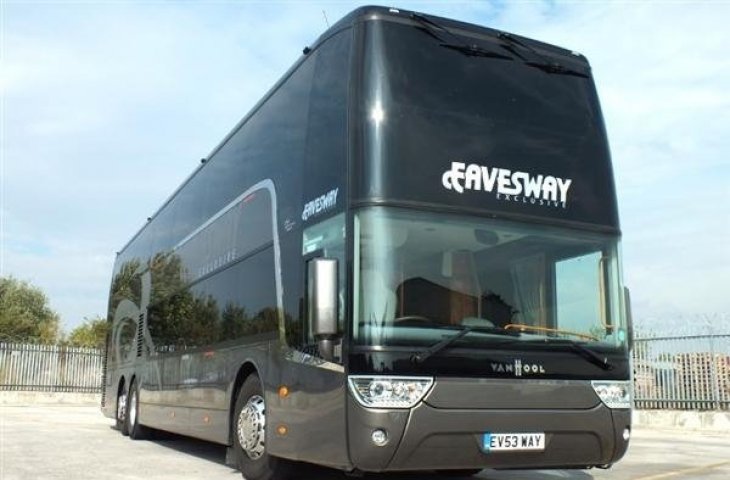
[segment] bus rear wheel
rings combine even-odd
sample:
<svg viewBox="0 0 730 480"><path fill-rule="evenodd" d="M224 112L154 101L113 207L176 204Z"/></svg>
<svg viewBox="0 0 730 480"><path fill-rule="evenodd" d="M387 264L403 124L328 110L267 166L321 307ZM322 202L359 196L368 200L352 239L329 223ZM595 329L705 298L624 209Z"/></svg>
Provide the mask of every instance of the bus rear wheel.
<svg viewBox="0 0 730 480"><path fill-rule="evenodd" d="M118 392L117 401L115 420L116 427L122 434L126 436L129 434L127 424L127 391L125 385L121 385Z"/></svg>
<svg viewBox="0 0 730 480"><path fill-rule="evenodd" d="M237 466L246 480L282 480L288 477L288 465L285 460L270 456L266 450L266 410L263 392L258 375L252 374L244 382L237 396L232 424L234 449Z"/></svg>
<svg viewBox="0 0 730 480"><path fill-rule="evenodd" d="M131 439L136 440L147 439L150 435L150 429L144 426L139 423L139 382L135 379L131 385L127 398L126 428Z"/></svg>

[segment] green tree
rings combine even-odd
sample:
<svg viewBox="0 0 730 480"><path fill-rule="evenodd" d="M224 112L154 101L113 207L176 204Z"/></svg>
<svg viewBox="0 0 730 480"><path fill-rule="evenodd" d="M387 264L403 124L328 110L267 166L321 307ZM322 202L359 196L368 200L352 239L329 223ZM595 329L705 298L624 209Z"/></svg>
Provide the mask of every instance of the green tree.
<svg viewBox="0 0 730 480"><path fill-rule="evenodd" d="M72 330L65 342L70 346L77 347L104 348L108 329L108 324L105 318L98 316L90 319L85 317L84 322Z"/></svg>
<svg viewBox="0 0 730 480"><path fill-rule="evenodd" d="M221 315L221 341L232 340L241 337L244 333L248 318L245 308L230 302L225 307Z"/></svg>
<svg viewBox="0 0 730 480"><path fill-rule="evenodd" d="M48 299L42 290L25 281L11 277L0 277L0 341L29 342L54 343L58 341L60 331L58 314L51 309L48 303Z"/></svg>

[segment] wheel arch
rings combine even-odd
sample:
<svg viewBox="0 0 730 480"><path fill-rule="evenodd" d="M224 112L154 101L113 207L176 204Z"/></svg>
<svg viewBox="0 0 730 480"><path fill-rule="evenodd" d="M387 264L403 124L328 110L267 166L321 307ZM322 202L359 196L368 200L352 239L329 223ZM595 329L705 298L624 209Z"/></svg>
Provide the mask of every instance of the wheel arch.
<svg viewBox="0 0 730 480"><path fill-rule="evenodd" d="M260 370L253 360L245 360L239 368L230 391L228 419L228 443L230 446L233 442L232 432L233 418L235 414L235 405L238 394L243 384L248 377L254 374L261 380L261 375Z"/></svg>

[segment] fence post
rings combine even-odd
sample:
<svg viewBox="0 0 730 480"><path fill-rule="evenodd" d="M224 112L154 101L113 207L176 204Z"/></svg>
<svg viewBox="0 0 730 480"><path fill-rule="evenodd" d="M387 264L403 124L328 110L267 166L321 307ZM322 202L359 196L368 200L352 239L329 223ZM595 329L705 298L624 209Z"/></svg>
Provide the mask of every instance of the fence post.
<svg viewBox="0 0 730 480"><path fill-rule="evenodd" d="M710 375L712 394L712 404L714 410L719 411L720 409L720 395L719 388L720 390L719 379L717 373L717 361L719 357L716 360L714 336L710 336L709 346L710 344Z"/></svg>

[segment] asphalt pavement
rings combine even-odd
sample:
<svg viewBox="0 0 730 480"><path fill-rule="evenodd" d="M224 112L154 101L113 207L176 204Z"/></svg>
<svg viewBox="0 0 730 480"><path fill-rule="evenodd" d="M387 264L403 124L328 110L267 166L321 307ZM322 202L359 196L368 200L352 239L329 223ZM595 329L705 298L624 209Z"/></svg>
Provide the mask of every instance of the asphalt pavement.
<svg viewBox="0 0 730 480"><path fill-rule="evenodd" d="M0 406L0 480L96 480L100 479L119 480L239 480L241 474L224 464L225 448L221 446L182 437L171 436L162 440L132 441L114 429L111 420L104 417L96 406ZM730 434L705 434L693 431L671 430L635 429L628 455L610 470L500 471L486 470L475 478L483 480L556 480L625 479L646 480L681 479L730 479ZM353 480L342 473L315 467L302 466L297 472L297 480ZM363 480L435 480L447 477L425 474L404 475L366 475Z"/></svg>

